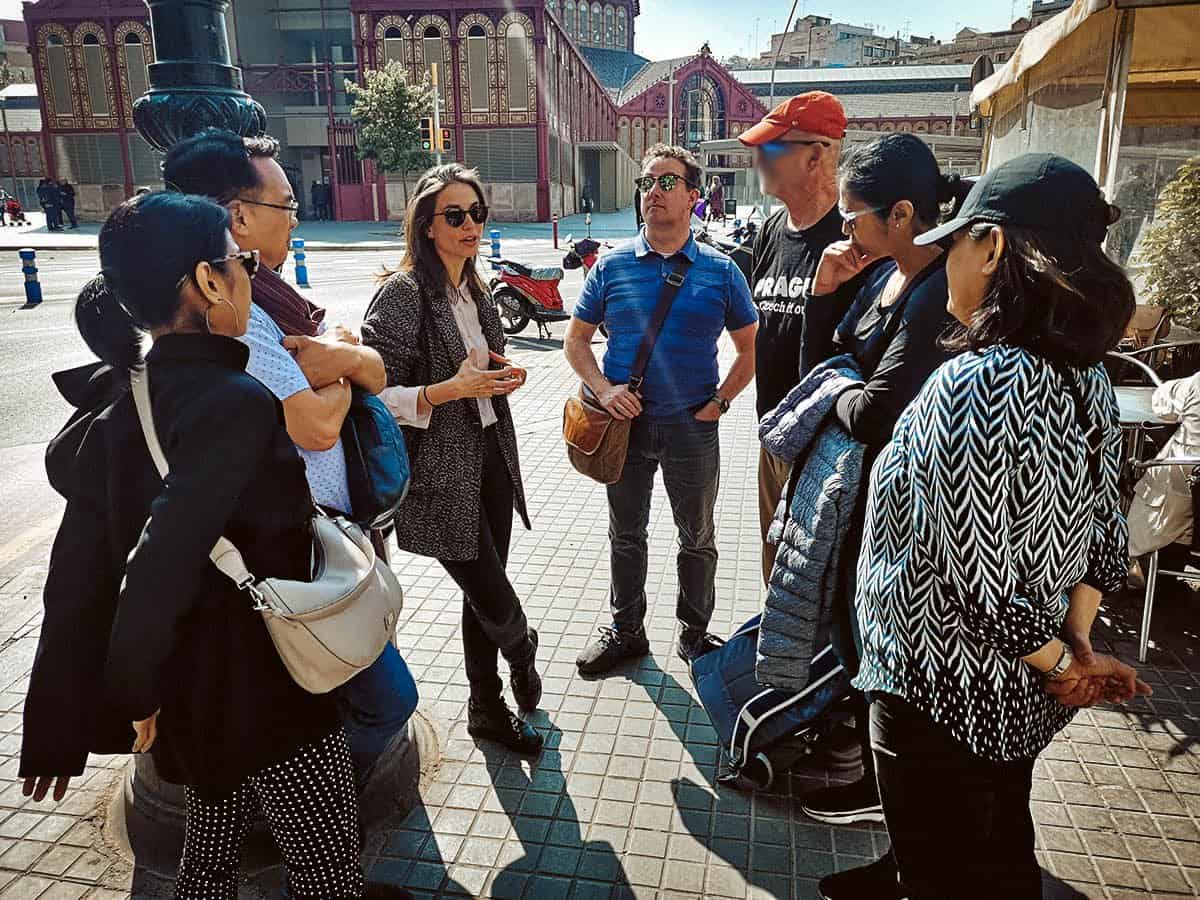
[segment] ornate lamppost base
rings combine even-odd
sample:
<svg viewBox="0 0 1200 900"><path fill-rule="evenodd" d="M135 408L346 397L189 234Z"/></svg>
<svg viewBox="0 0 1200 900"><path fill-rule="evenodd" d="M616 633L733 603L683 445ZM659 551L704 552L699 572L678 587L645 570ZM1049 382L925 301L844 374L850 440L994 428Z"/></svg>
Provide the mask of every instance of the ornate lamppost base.
<svg viewBox="0 0 1200 900"><path fill-rule="evenodd" d="M231 131L243 136L258 136L266 131L266 118L263 108L247 94L237 91L196 90L171 88L161 91L153 91L139 99L134 108L135 125L144 138L158 150L165 153L179 141L209 127L216 127Z"/></svg>

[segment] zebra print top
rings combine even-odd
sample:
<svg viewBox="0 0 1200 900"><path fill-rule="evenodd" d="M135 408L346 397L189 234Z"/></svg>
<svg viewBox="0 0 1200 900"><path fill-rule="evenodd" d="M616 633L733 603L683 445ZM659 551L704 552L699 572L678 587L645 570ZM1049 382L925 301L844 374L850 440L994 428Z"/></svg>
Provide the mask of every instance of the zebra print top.
<svg viewBox="0 0 1200 900"><path fill-rule="evenodd" d="M1033 758L1074 715L1044 693L1039 673L1021 660L1059 634L1066 614L1069 589L1082 580L1108 593L1122 587L1128 566L1126 528L1118 493L1121 441L1117 404L1109 378L1101 366L1075 371L1090 419L1104 434L1098 478L1093 482L1086 460L1086 446L1069 389L1047 362L1021 348L1000 346L963 354L941 366L902 416L873 470L858 578L857 610L865 655L855 686L864 691L896 694L916 706L980 757L997 761Z"/></svg>

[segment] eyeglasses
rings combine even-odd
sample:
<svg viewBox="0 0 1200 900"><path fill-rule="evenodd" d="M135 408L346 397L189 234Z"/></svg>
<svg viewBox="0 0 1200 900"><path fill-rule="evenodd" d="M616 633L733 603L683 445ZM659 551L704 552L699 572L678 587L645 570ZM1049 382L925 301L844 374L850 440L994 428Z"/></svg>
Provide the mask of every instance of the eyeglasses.
<svg viewBox="0 0 1200 900"><path fill-rule="evenodd" d="M462 227L468 215L475 224L483 225L489 216L489 208L485 203L473 203L466 211L456 206L433 214L436 216L444 216L448 225L453 228Z"/></svg>
<svg viewBox="0 0 1200 900"><path fill-rule="evenodd" d="M260 250L244 250L211 260L206 260L212 265L221 265L225 263L236 261L241 263L249 278L254 279L260 266ZM176 285L177 290L181 289L188 279L194 277L194 264L192 270L180 278Z"/></svg>
<svg viewBox="0 0 1200 900"><path fill-rule="evenodd" d="M764 155L768 157L777 157L789 153L798 145L810 146L819 145L827 148L831 146L829 142L821 140L771 140L760 145L756 148Z"/></svg>
<svg viewBox="0 0 1200 900"><path fill-rule="evenodd" d="M850 231L854 230L857 220L863 216L869 214L882 212L890 208L886 206L879 206L861 210L850 211L838 206L839 214L846 226Z"/></svg>
<svg viewBox="0 0 1200 900"><path fill-rule="evenodd" d="M248 198L237 197L236 199L244 203L276 209L287 211L294 215L300 210L300 203L293 201L287 204L281 204L271 203L247 199Z"/></svg>
<svg viewBox="0 0 1200 900"><path fill-rule="evenodd" d="M656 181L664 192L670 192L675 188L676 184L682 182L690 189L695 186L687 180L685 176L672 173L666 173L656 177L649 175L639 177L634 179L634 184L642 194L647 194L652 190Z"/></svg>

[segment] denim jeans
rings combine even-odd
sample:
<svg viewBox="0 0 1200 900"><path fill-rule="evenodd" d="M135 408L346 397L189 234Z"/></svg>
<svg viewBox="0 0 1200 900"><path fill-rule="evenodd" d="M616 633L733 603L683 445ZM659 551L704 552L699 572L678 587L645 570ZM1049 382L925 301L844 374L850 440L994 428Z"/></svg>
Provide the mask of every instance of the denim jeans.
<svg viewBox="0 0 1200 900"><path fill-rule="evenodd" d="M417 686L405 662L390 641L377 661L335 690L334 695L349 743L356 782L359 788L363 786L374 764L392 739L406 724L416 708L418 700Z"/></svg>
<svg viewBox="0 0 1200 900"><path fill-rule="evenodd" d="M909 900L1041 900L1041 872L1034 853L1035 839L1030 803L1034 759L995 763L978 757L917 708L895 695L877 694L871 705L871 738L886 823L901 880Z"/></svg>
<svg viewBox="0 0 1200 900"><path fill-rule="evenodd" d="M608 486L611 587L610 600L614 624L621 632L642 630L647 606L645 590L648 564L647 533L655 473L660 468L678 532L679 550L677 557L678 588L676 616L680 623L691 629L707 630L715 604L715 578L718 556L715 539L714 509L719 487L720 461L719 428L716 422L657 423L640 418L633 420L624 470L619 482Z"/></svg>

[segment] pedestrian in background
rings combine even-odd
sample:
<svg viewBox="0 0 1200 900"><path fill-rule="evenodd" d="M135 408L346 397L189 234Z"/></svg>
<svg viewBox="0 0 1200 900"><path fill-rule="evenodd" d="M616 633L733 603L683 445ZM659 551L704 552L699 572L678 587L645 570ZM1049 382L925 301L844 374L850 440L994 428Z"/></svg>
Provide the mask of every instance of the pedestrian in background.
<svg viewBox="0 0 1200 900"><path fill-rule="evenodd" d="M52 231L62 230L61 217L61 194L56 184L49 178L44 178L39 182L36 192L39 203L42 208L46 218L47 230Z"/></svg>
<svg viewBox="0 0 1200 900"><path fill-rule="evenodd" d="M540 753L544 738L506 706L498 670L498 654L509 663L511 692L520 710L536 709L543 687L536 666L537 632L529 626L520 599L506 573L514 508L529 529L514 423L507 398L524 384L524 373L503 357L504 337L499 317L475 266L480 237L489 213L483 188L475 171L455 163L432 168L420 178L406 212L406 251L398 271L384 272L384 280L370 306L363 327L363 343L379 351L387 368L388 388L380 394L402 425L412 467L411 489L395 518L397 542L402 550L437 559L463 591L462 637L469 688L468 731L474 738L494 740L522 755Z"/></svg>
<svg viewBox="0 0 1200 900"><path fill-rule="evenodd" d="M362 897L365 893L351 758L332 697L306 692L288 674L261 617L243 592L211 564L210 554L219 536L232 537L252 570L263 576L305 580L311 575L311 498L301 462L283 427L277 399L243 371L248 352L236 338L246 330L257 252L239 250L229 231L230 213L206 199L161 191L124 203L108 218L98 240L105 287L81 293L74 315L82 336L105 364L68 375L89 402L51 444L46 463L51 482L68 500L45 587L45 615L27 700L20 772L26 795L63 797L70 777L82 773L96 733L121 734L113 719L124 721L125 752L150 752L161 777L186 788L187 820L175 892L181 899L237 896L240 848L254 809L261 808L285 861L288 884L295 897ZM144 366L149 381L155 426L171 469L166 483L156 475L128 388L129 373ZM142 359L143 328L153 333L153 346ZM398 889L379 889L374 896L407 896Z"/></svg>
<svg viewBox="0 0 1200 900"><path fill-rule="evenodd" d="M677 653L686 663L718 645L708 629L715 605L715 580L718 559L714 515L720 476L719 419L753 378L755 333L758 319L743 274L729 257L695 240L689 226L703 175L693 155L684 148L657 144L647 152L638 184L646 226L633 241L603 256L589 274L563 343L568 363L604 408L617 419L633 421L621 480L608 486L612 625L600 628L600 638L578 655L577 668L586 675L606 672L624 660L650 652L645 628L648 557L647 533L655 475L660 467L678 531ZM668 279L682 279L655 345L641 385L629 385L631 368ZM737 355L724 382L719 381L718 340L728 330ZM609 336L602 369L591 348L592 337L602 324Z"/></svg>
<svg viewBox="0 0 1200 900"><path fill-rule="evenodd" d="M945 245L949 309L961 327L947 346L962 353L939 369L899 420L874 468L858 577L857 607L864 658L854 685L872 697L871 740L893 861L881 861L840 879L826 898L1040 900L1043 891L1030 806L1034 763L1053 736L1071 721L1076 707L1150 693L1131 667L1091 649L1089 634L1102 594L1122 589L1127 571L1126 530L1118 483L1122 460L1118 405L1101 360L1120 340L1135 305L1133 286L1101 247L1114 214L1089 173L1060 156L1028 153L980 177L955 219L914 239L918 245ZM868 870L899 868L885 892Z"/></svg>
<svg viewBox="0 0 1200 900"><path fill-rule="evenodd" d="M65 178L60 181L58 186L61 198L61 207L70 222L70 228L75 229L79 228L75 213L76 192L74 186Z"/></svg>
<svg viewBox="0 0 1200 900"><path fill-rule="evenodd" d="M838 212L837 167L847 120L841 102L828 93L813 91L785 100L738 138L754 151L754 165L762 181L764 193L780 200L784 207L768 217L755 239L751 289L761 322L756 341L757 414L760 418L779 404L812 367L803 363L801 349L814 273L826 247L842 239L842 220ZM766 537L787 483L790 466L760 448L758 475L763 583L769 583L776 550ZM845 310L860 284L853 279L839 289L839 299L828 308ZM820 325L831 333L838 319Z"/></svg>
<svg viewBox="0 0 1200 900"><path fill-rule="evenodd" d="M250 349L246 371L265 385L281 403L286 427L302 458L314 499L326 510L340 514L352 514L345 453L340 434L351 400L351 385L376 394L387 383L383 361L377 352L361 345L356 335L341 326L324 327L325 311L309 302L273 270L285 263L298 205L284 171L277 161L278 144L270 137L244 138L225 130L208 129L173 146L163 163L164 181L175 190L212 197L230 211L231 230L240 249L258 252L263 263L252 282L253 302L245 332L240 338ZM407 737L406 725L418 702L415 681L396 647L389 642L377 661L333 692L340 706L360 789L378 772L381 782L389 775L387 746ZM395 790L393 785L379 784L379 790Z"/></svg>
<svg viewBox="0 0 1200 900"><path fill-rule="evenodd" d="M722 223L725 221L724 202L724 188L719 176L714 175L711 180L707 198L708 204L708 218L710 221L719 219Z"/></svg>

